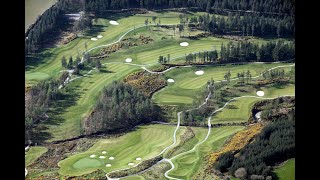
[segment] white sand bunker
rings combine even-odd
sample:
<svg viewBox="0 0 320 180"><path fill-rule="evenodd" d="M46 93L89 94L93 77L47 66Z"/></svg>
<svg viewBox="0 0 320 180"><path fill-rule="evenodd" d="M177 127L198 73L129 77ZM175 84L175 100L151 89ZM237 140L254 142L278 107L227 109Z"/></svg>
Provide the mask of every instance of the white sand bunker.
<svg viewBox="0 0 320 180"><path fill-rule="evenodd" d="M131 162L132 163L128 163L129 166L133 166L135 164Z"/></svg>
<svg viewBox="0 0 320 180"><path fill-rule="evenodd" d="M143 158L137 157L136 160L139 161Z"/></svg>
<svg viewBox="0 0 320 180"><path fill-rule="evenodd" d="M96 41L98 39L96 38L91 38L92 41Z"/></svg>
<svg viewBox="0 0 320 180"><path fill-rule="evenodd" d="M259 96L264 96L264 92L262 91L257 91L257 93L255 93Z"/></svg>
<svg viewBox="0 0 320 180"><path fill-rule="evenodd" d="M114 157L109 157L109 160L114 160Z"/></svg>
<svg viewBox="0 0 320 180"><path fill-rule="evenodd" d="M100 159L104 159L106 157L104 156L99 156Z"/></svg>
<svg viewBox="0 0 320 180"><path fill-rule="evenodd" d="M167 82L173 83L175 81L172 79L168 79Z"/></svg>
<svg viewBox="0 0 320 180"><path fill-rule="evenodd" d="M118 25L120 24L116 21L112 20L108 22L111 24L114 25Z"/></svg>
<svg viewBox="0 0 320 180"><path fill-rule="evenodd" d="M256 119L260 119L261 117L261 111L257 112L255 115Z"/></svg>
<svg viewBox="0 0 320 180"><path fill-rule="evenodd" d="M106 151L102 151L102 154L106 154L107 152Z"/></svg>
<svg viewBox="0 0 320 180"><path fill-rule="evenodd" d="M190 44L187 42L184 42L180 43L180 46L188 46Z"/></svg>
<svg viewBox="0 0 320 180"><path fill-rule="evenodd" d="M102 35L98 35L97 38L99 38L99 39L103 37Z"/></svg>
<svg viewBox="0 0 320 180"><path fill-rule="evenodd" d="M204 73L204 71L203 70L199 70L194 73L197 75L203 75Z"/></svg>
<svg viewBox="0 0 320 180"><path fill-rule="evenodd" d="M125 62L132 62L132 59L131 58L127 58L126 57Z"/></svg>
<svg viewBox="0 0 320 180"><path fill-rule="evenodd" d="M97 156L93 154L89 156L91 157L89 158L93 158Z"/></svg>
<svg viewBox="0 0 320 180"><path fill-rule="evenodd" d="M106 164L106 167L111 167L111 164Z"/></svg>

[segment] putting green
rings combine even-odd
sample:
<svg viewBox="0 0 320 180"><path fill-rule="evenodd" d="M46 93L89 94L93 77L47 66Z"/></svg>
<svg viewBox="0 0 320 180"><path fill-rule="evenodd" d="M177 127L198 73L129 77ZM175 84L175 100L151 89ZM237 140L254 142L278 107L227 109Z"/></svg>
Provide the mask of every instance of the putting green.
<svg viewBox="0 0 320 180"><path fill-rule="evenodd" d="M95 168L100 166L103 165L103 161L102 160L100 161L96 159L84 158L77 161L77 162L73 164L73 167L76 169L80 169Z"/></svg>
<svg viewBox="0 0 320 180"><path fill-rule="evenodd" d="M59 162L58 165L60 168L59 173L63 175L76 176L87 174L92 172L98 169L104 170L105 172L109 172L118 169L133 167L128 165L128 163L132 162L135 164L142 162L136 160L137 157L141 157L143 161L157 155L166 147L173 143L173 133L176 126L160 125L146 125L144 126L140 126L135 130L122 136L116 138L104 139L100 140L89 149L85 152L74 155L67 158ZM177 133L178 140L177 145L180 140L179 135L185 132L186 128L184 127L180 127ZM98 157L102 155L107 157L105 159L101 159ZM97 156L94 158L88 158L93 154ZM107 159L112 156L116 159L112 160ZM101 151L107 151L107 154L102 154ZM105 164L111 164L111 167L106 167Z"/></svg>
<svg viewBox="0 0 320 180"><path fill-rule="evenodd" d="M26 151L25 161L25 165L27 166L31 164L35 161L43 154L49 150L45 147L37 146L33 147L31 147L28 151L27 153Z"/></svg>

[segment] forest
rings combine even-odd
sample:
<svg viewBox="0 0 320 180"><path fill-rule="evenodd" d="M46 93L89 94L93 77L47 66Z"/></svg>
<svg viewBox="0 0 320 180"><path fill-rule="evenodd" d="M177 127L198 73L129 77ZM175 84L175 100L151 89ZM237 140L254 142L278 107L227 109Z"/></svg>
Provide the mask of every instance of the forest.
<svg viewBox="0 0 320 180"><path fill-rule="evenodd" d="M295 112L294 110L290 112L290 115L278 117L278 118L274 116L272 119L269 119L270 123L264 127L260 134L257 136L253 142L248 144L242 149L238 152L227 152L223 154L219 157L214 165L216 169L223 173L228 172L233 175L239 178L244 179L249 179L249 177L252 179L256 178L257 179L269 176L275 176L272 172L272 166L273 166L286 160L295 157Z"/></svg>
<svg viewBox="0 0 320 180"><path fill-rule="evenodd" d="M139 124L143 123L147 123L153 121L157 121L162 119L162 115L159 107L152 103L152 101L138 90L127 84L121 82L114 81L112 84L104 88L90 116L85 121L84 130L86 134L91 134L106 131L113 131L123 129L127 130Z"/></svg>

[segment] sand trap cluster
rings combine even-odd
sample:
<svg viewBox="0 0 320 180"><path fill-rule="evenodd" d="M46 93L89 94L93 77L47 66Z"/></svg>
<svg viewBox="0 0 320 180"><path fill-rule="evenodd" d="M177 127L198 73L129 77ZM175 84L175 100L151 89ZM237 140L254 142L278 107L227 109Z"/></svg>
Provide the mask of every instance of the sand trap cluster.
<svg viewBox="0 0 320 180"><path fill-rule="evenodd" d="M264 92L262 91L257 91L257 93L255 93L259 96L264 96Z"/></svg>
<svg viewBox="0 0 320 180"><path fill-rule="evenodd" d="M109 157L109 160L114 160L114 157Z"/></svg>
<svg viewBox="0 0 320 180"><path fill-rule="evenodd" d="M126 57L125 62L132 62L132 59L131 58L127 58Z"/></svg>
<svg viewBox="0 0 320 180"><path fill-rule="evenodd" d="M99 156L100 160L101 159L107 158L104 156Z"/></svg>
<svg viewBox="0 0 320 180"><path fill-rule="evenodd" d="M96 41L98 39L96 38L91 38L92 41Z"/></svg>
<svg viewBox="0 0 320 180"><path fill-rule="evenodd" d="M114 25L118 25L120 24L116 21L112 20L108 22L111 24Z"/></svg>
<svg viewBox="0 0 320 180"><path fill-rule="evenodd" d="M135 164L131 162L132 163L128 163L128 165L133 166Z"/></svg>
<svg viewBox="0 0 320 180"><path fill-rule="evenodd" d="M102 151L102 154L106 154L107 152L106 151Z"/></svg>
<svg viewBox="0 0 320 180"><path fill-rule="evenodd" d="M99 38L99 39L103 37L102 35L98 35L97 38Z"/></svg>
<svg viewBox="0 0 320 180"><path fill-rule="evenodd" d="M137 157L136 160L139 161L143 158Z"/></svg>
<svg viewBox="0 0 320 180"><path fill-rule="evenodd" d="M106 167L111 167L111 164L106 164Z"/></svg>
<svg viewBox="0 0 320 180"><path fill-rule="evenodd" d="M91 157L89 158L93 158L97 156L93 154L89 156Z"/></svg>
<svg viewBox="0 0 320 180"><path fill-rule="evenodd" d="M176 82L172 79L168 79L167 82L174 83L172 82Z"/></svg>
<svg viewBox="0 0 320 180"><path fill-rule="evenodd" d="M203 75L204 73L204 71L203 70L199 70L194 73L197 75Z"/></svg>
<svg viewBox="0 0 320 180"><path fill-rule="evenodd" d="M190 44L187 42L182 42L181 41L180 46L188 46Z"/></svg>

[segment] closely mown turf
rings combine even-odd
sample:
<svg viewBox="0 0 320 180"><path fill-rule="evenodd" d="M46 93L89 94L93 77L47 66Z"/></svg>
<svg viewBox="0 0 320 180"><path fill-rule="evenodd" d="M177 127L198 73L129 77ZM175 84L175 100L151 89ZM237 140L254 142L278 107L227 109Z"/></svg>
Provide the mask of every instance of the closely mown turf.
<svg viewBox="0 0 320 180"><path fill-rule="evenodd" d="M147 125L143 126L138 126L135 130L120 137L108 139L103 139L99 141L89 149L85 152L74 155L63 160L58 163L60 168L59 173L63 175L77 176L90 173L98 169L101 169L107 172L118 169L127 168L132 167L127 164L131 162L136 163L140 162L134 159L138 157L142 157L142 161L152 157L158 154L166 147L173 143L173 133L176 126L160 125ZM182 132L184 134L185 128L181 126L177 134L177 138ZM93 154L97 155L97 157L93 158L88 157ZM106 156L106 159L99 159L99 156ZM114 160L107 159L111 156L115 158ZM111 167L104 166L108 163L112 165ZM102 154L102 151L106 151L106 154Z"/></svg>
<svg viewBox="0 0 320 180"><path fill-rule="evenodd" d="M285 164L278 168L274 170L275 173L279 179L277 180L295 180L295 158L291 159L289 159Z"/></svg>
<svg viewBox="0 0 320 180"><path fill-rule="evenodd" d="M227 138L231 135L245 128L241 126L228 126L226 127L212 128L209 138L202 144L197 147L194 151L184 155L180 156L173 160L174 166L175 164L175 169L171 171L168 175L174 177L182 179L190 179L204 166L204 162L202 158L208 153L212 151L218 150L224 143ZM193 140L185 144L185 151L192 149L194 145L203 140L207 134L208 130L207 128L200 128L192 127L192 128L196 135Z"/></svg>
<svg viewBox="0 0 320 180"><path fill-rule="evenodd" d="M33 163L38 158L48 150L46 147L36 146L32 147L27 151L29 152L26 152L25 161L25 165L27 166Z"/></svg>

